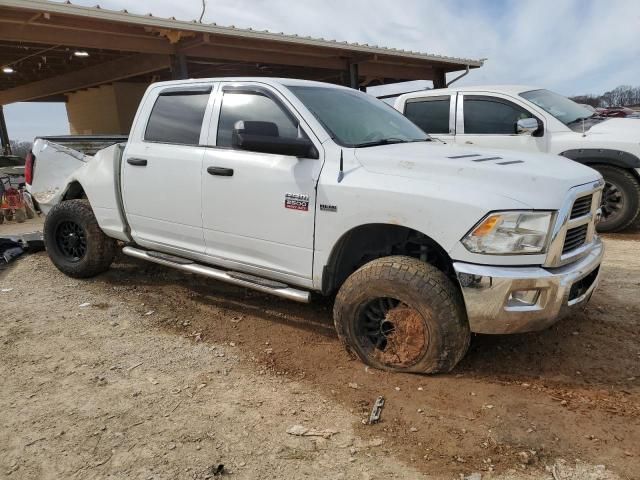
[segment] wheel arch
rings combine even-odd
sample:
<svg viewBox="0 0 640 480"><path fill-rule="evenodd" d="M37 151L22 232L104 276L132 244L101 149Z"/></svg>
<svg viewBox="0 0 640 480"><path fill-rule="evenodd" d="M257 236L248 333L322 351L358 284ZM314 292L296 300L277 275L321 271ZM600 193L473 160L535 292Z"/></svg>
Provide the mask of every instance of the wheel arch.
<svg viewBox="0 0 640 480"><path fill-rule="evenodd" d="M455 280L452 260L444 248L431 237L413 228L401 225L385 223L369 223L355 226L343 234L333 246L322 273L322 293L328 295L336 291L350 275L367 262L386 256L397 255L404 255L420 259L434 266L451 278Z"/></svg>
<svg viewBox="0 0 640 480"><path fill-rule="evenodd" d="M64 192L61 197L60 201L64 201L78 199L89 199L82 184L77 180L73 180L67 184L67 186Z"/></svg>
<svg viewBox="0 0 640 480"><path fill-rule="evenodd" d="M640 168L640 158L634 154L620 150L612 149L572 149L561 152L560 155L575 161L589 166L599 164L613 166L625 169L631 169L637 178L638 175L635 169Z"/></svg>

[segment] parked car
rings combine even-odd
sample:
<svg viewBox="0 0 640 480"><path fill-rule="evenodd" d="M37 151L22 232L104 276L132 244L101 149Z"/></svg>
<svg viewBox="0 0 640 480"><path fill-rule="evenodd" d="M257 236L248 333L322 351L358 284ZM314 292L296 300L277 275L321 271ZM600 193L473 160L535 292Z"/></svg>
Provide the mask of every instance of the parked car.
<svg viewBox="0 0 640 480"><path fill-rule="evenodd" d="M635 116L638 112L630 108L625 107L621 106L614 107L608 107L603 109L599 114L606 117L617 118L625 118L631 116Z"/></svg>
<svg viewBox="0 0 640 480"><path fill-rule="evenodd" d="M598 172L571 161L538 153L524 154L460 148L434 141L405 117L367 94L348 88L307 81L261 78L219 79L160 82L149 87L139 107L128 141L108 147L90 156L49 139L37 138L26 165L30 191L47 215L44 230L47 251L56 268L73 277L91 277L108 269L121 241L126 255L297 301L309 302L311 292L335 297L333 316L339 338L367 364L383 369L414 372L450 371L466 352L471 332L512 333L543 329L588 301L598 282L603 245L595 230L603 182ZM545 167L554 160L554 171Z"/></svg>
<svg viewBox="0 0 640 480"><path fill-rule="evenodd" d="M513 155L526 152L546 152L569 158L598 170L606 181L602 206L603 220L597 225L600 232L613 232L625 229L637 219L640 213L640 120L608 118L589 111L565 97L544 89L522 86L484 86L432 90L403 94L395 100L394 106L429 134L447 142L468 146L514 150ZM550 162L543 167L554 172L558 157L547 157Z"/></svg>

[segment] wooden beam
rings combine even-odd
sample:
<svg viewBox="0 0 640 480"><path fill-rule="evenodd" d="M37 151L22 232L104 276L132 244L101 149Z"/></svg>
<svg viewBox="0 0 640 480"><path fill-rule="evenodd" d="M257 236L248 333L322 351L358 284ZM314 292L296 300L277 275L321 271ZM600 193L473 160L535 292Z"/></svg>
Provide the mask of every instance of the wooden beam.
<svg viewBox="0 0 640 480"><path fill-rule="evenodd" d="M434 77L434 70L427 66L402 65L373 62L365 62L359 64L359 75L367 77L375 77L398 78L409 80L432 80Z"/></svg>
<svg viewBox="0 0 640 480"><path fill-rule="evenodd" d="M304 54L266 51L262 50L257 46L252 49L227 46L214 45L199 45L182 51L189 57L195 57L217 59L240 63L256 63L299 66L313 68L322 68L338 70L345 70L349 67L346 59L337 57L311 57Z"/></svg>
<svg viewBox="0 0 640 480"><path fill-rule="evenodd" d="M158 55L140 54L114 60L80 70L64 74L51 78L34 82L6 90L0 92L0 105L21 101L27 101L59 94L108 83L168 68L171 66L171 57L167 55Z"/></svg>
<svg viewBox="0 0 640 480"><path fill-rule="evenodd" d="M84 48L93 48L141 53L170 54L176 49L165 39L149 35L149 37L116 35L99 31L91 32L77 31L42 25L22 25L10 23L5 23L0 20L0 40L5 41L52 44Z"/></svg>

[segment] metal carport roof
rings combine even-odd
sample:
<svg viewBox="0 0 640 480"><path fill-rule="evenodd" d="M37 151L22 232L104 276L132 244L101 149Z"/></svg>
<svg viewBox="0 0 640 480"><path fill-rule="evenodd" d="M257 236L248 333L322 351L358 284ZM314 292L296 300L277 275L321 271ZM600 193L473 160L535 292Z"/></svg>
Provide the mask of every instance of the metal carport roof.
<svg viewBox="0 0 640 480"><path fill-rule="evenodd" d="M304 78L351 85L355 87L418 79L433 80L435 87L444 87L446 73L483 66L481 60L464 59L362 44L201 23L111 10L38 0L0 0L0 66L14 70L11 74L0 72L0 105L20 101L43 100L64 100L64 93L121 80L145 82L174 78L249 75L261 75ZM86 52L86 56L77 56L77 52Z"/></svg>

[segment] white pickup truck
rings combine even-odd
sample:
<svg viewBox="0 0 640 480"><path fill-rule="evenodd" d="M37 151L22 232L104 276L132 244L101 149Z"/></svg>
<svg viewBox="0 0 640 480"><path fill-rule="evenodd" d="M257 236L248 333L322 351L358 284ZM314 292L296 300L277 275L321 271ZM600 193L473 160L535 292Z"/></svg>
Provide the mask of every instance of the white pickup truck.
<svg viewBox="0 0 640 480"><path fill-rule="evenodd" d="M73 277L90 277L108 269L121 243L125 255L306 303L312 292L335 295L334 321L340 339L365 362L376 367L395 371L434 372L451 370L466 352L471 332L510 333L542 329L588 301L598 282L603 246L595 230L603 182L597 171L568 160L557 160L552 172L546 167L550 159L545 154L510 154L465 149L434 141L400 113L365 93L333 85L288 79L224 78L166 82L151 85L144 95L127 142L115 144L90 156L49 139L36 139L26 166L30 192L47 215L44 229L47 252L58 269Z"/></svg>
<svg viewBox="0 0 640 480"><path fill-rule="evenodd" d="M623 230L640 218L640 119L602 117L567 98L545 89L517 85L466 87L413 92L398 96L393 105L430 135L450 143L495 149L509 149L521 152L544 152L563 156L594 168L602 174L606 183L603 194L602 219L598 226L598 231L611 232ZM552 172L557 168L554 162L541 167Z"/></svg>

